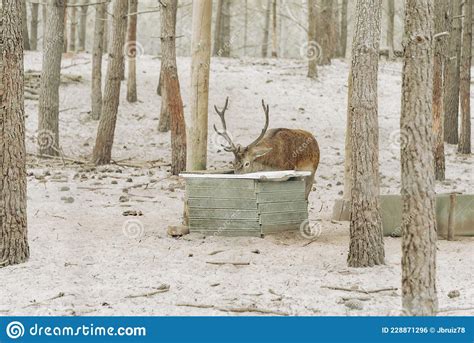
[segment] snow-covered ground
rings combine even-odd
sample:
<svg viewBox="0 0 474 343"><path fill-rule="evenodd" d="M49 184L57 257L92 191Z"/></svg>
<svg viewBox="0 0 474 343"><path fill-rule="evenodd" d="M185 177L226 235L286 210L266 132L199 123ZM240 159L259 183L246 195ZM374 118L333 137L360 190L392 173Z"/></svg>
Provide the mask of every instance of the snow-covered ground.
<svg viewBox="0 0 474 343"><path fill-rule="evenodd" d="M168 174L167 167L135 168L116 165L94 168L36 159L33 155L29 159L28 196L28 218L31 258L27 263L1 269L0 315L239 315L225 310L247 307L296 315L383 315L400 313L400 238L385 238L386 264L375 268L355 269L346 267L348 244L348 222L331 222L331 212L334 200L341 197L343 186L344 142L348 64L337 60L332 65L318 69L321 77L316 81L306 79L306 62L294 60L215 59L211 62L210 103L222 106L226 96L230 96L230 105L226 115L230 132L236 142L249 143L260 131L264 120L260 102L262 98L270 105L270 127L303 128L313 133L321 146L321 162L317 172L315 190L310 197L310 220L320 222L322 233L318 240L310 244L297 233L254 238L206 237L194 234L175 239L166 235L167 226L181 223L184 189L183 181ZM157 133L160 99L156 94L160 61L150 56L142 56L138 62L138 104L127 104L124 81L113 153L115 162L131 158L136 165L144 160L170 162L169 134ZM98 123L87 118L90 107L90 55L82 54L63 60L64 74L83 74L83 83L61 86L60 144L66 156L84 160L91 154ZM457 309L441 313L447 315L474 315L473 264L474 238L463 238L453 242L438 241L437 275L440 309ZM399 194L400 178L398 132L400 108L401 64L381 62L379 81L380 166L382 194ZM437 184L438 193L454 190L473 193L474 158L457 156L453 145L446 148L447 181ZM231 154L219 150L218 140L211 128L218 118L210 111L209 166L220 168L231 162ZM37 133L37 103L27 100L27 150L34 155ZM190 58L179 58L178 65L186 115L189 119ZM41 54L27 53L26 69L41 70ZM359 290L398 289L368 294L328 289L333 286ZM208 264L212 262L250 262L241 266ZM123 216L123 211L141 211L143 216L135 217ZM447 293L458 289L460 297L449 298Z"/></svg>

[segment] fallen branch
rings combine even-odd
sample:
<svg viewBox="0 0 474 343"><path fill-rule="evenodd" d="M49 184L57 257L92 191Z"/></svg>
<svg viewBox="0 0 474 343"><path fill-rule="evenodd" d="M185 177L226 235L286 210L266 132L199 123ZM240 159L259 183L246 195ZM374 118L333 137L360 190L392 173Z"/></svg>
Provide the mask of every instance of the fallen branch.
<svg viewBox="0 0 474 343"><path fill-rule="evenodd" d="M323 288L334 290L345 291L350 292L354 292L366 294L376 293L386 291L395 291L399 289L395 287L386 288L371 290L363 290L346 288L342 287L330 286L324 286L324 285L320 287Z"/></svg>
<svg viewBox="0 0 474 343"><path fill-rule="evenodd" d="M206 261L207 264L218 265L226 265L228 264L236 266L241 266L250 265L250 262L226 262L210 261Z"/></svg>
<svg viewBox="0 0 474 343"><path fill-rule="evenodd" d="M245 313L255 313L270 314L284 316L288 316L289 314L285 312L278 311L251 307L232 308L218 307L213 305L201 304L196 304L183 303L179 304L176 304L176 306L185 307L189 307L209 309L214 309L222 312Z"/></svg>
<svg viewBox="0 0 474 343"><path fill-rule="evenodd" d="M215 255L219 253L224 252L224 250L216 250L218 251L214 251L208 254L211 255L209 256Z"/></svg>
<svg viewBox="0 0 474 343"><path fill-rule="evenodd" d="M133 295L129 295L124 298L134 298L145 297L147 298L155 295L161 293L167 292L170 290L170 286L168 285L162 284L164 285L159 286L157 290L150 292L141 294Z"/></svg>

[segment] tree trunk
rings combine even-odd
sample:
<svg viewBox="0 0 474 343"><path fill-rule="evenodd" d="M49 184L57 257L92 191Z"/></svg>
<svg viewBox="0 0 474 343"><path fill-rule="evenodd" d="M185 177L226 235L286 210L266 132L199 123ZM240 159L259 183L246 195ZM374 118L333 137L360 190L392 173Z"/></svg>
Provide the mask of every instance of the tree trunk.
<svg viewBox="0 0 474 343"><path fill-rule="evenodd" d="M22 24L23 34L24 50L31 50L30 45L29 34L28 29L27 10L26 0L16 0L22 2L22 10L21 14L22 18L21 22Z"/></svg>
<svg viewBox="0 0 474 343"><path fill-rule="evenodd" d="M64 9L65 15L64 13L63 30L63 51L65 54L68 50L68 35L67 30L68 26L68 22L67 7L71 0L64 0ZM62 1L60 0L53 0L53 5L56 4L59 6L63 6L62 5L57 2L55 1Z"/></svg>
<svg viewBox="0 0 474 343"><path fill-rule="evenodd" d="M317 35L319 38L318 42L321 48L321 56L319 60L319 65L328 65L331 63L331 59L333 55L333 40L332 42L334 28L333 11L333 0L321 0L321 7L317 14Z"/></svg>
<svg viewBox="0 0 474 343"><path fill-rule="evenodd" d="M62 51L64 46L64 27L66 7L64 2L60 0L56 0L48 5L47 23L44 35L45 42L43 50L41 81L39 100L39 106L38 135L37 137L39 154L59 156L59 93L61 66Z"/></svg>
<svg viewBox="0 0 474 343"><path fill-rule="evenodd" d="M42 6L42 40L43 46L44 44L44 35L47 22L47 5L43 3Z"/></svg>
<svg viewBox="0 0 474 343"><path fill-rule="evenodd" d="M231 41L230 43L231 36L230 38L230 8L231 0L218 0L215 29L214 34L214 41L213 56L228 57L230 56Z"/></svg>
<svg viewBox="0 0 474 343"><path fill-rule="evenodd" d="M77 25L77 9L76 4L76 0L69 0L69 5L73 5L69 9L69 28L68 47L68 51L75 52L76 50Z"/></svg>
<svg viewBox="0 0 474 343"><path fill-rule="evenodd" d="M27 237L27 213L26 209L27 195L25 132L24 97L23 32L22 17L24 1L3 1L0 11L1 16L0 27L0 176L0 268L26 261L29 257L29 247Z"/></svg>
<svg viewBox="0 0 474 343"><path fill-rule="evenodd" d="M276 58L278 55L278 44L277 23L277 0L272 0L272 57Z"/></svg>
<svg viewBox="0 0 474 343"><path fill-rule="evenodd" d="M31 50L37 50L38 33L39 3L35 2L32 2L31 5L31 29L30 46Z"/></svg>
<svg viewBox="0 0 474 343"><path fill-rule="evenodd" d="M353 185L352 178L352 143L351 139L352 131L352 112L350 106L348 106L346 116L345 146L344 163L344 179L343 202L343 206L345 206L351 202ZM352 75L350 72L348 80L348 103L352 97L353 82L352 81Z"/></svg>
<svg viewBox="0 0 474 343"><path fill-rule="evenodd" d="M106 3L95 5L96 11L94 29L93 55L92 64L92 72L91 95L91 117L95 120L100 119L102 110L102 59L104 38L103 40L106 14Z"/></svg>
<svg viewBox="0 0 474 343"><path fill-rule="evenodd" d="M173 175L177 175L186 169L186 129L184 117L183 104L181 97L177 68L176 57L176 17L178 4L178 0L166 0L166 6L162 7L162 26L161 30L162 44L162 56L163 88L162 107L166 107L170 116L171 126L171 147L172 151L171 172Z"/></svg>
<svg viewBox="0 0 474 343"><path fill-rule="evenodd" d="M108 53L109 33L109 2L108 2L104 5L106 5L106 9L104 27L104 32L103 39L104 37L103 46L103 52L104 54Z"/></svg>
<svg viewBox="0 0 474 343"><path fill-rule="evenodd" d="M352 86L349 108L352 128L351 133L352 152L351 156L353 185L351 196L350 242L348 261L350 267L369 267L384 263L384 248L382 226L379 204L378 137L378 117L377 82L381 17L381 0L357 0L357 7L356 28L352 48L351 80Z"/></svg>
<svg viewBox="0 0 474 343"><path fill-rule="evenodd" d="M444 140L450 144L458 144L458 123L459 101L460 69L461 33L461 26L462 21L460 17L462 13L461 9L463 0L452 0L451 17L451 28L449 42L449 49L448 62L445 83L446 86L444 103L445 119L444 117L445 135Z"/></svg>
<svg viewBox="0 0 474 343"><path fill-rule="evenodd" d="M160 68L159 82L157 88L157 95L161 96L162 94L162 86L163 82L162 69L162 65Z"/></svg>
<svg viewBox="0 0 474 343"><path fill-rule="evenodd" d="M192 37L191 52L192 59L191 66L191 92L190 96L191 110L191 124L189 132L189 136L187 160L187 170L205 170L207 161L208 116L209 77L211 45L211 28L212 6L212 0L193 1Z"/></svg>
<svg viewBox="0 0 474 343"><path fill-rule="evenodd" d="M88 0L82 0L82 6L80 7L81 11L80 10L79 27L78 52L79 51L85 51L86 45L86 32L87 26L88 4Z"/></svg>
<svg viewBox="0 0 474 343"><path fill-rule="evenodd" d="M348 13L348 0L342 0L341 19L341 26L340 30L341 34L340 33L341 39L341 57L345 58L346 56L347 45L348 27L347 15Z"/></svg>
<svg viewBox="0 0 474 343"><path fill-rule="evenodd" d="M93 162L97 165L101 165L110 163L112 150L120 96L120 88L121 84L120 75L124 62L123 51L127 26L126 18L128 7L128 0L115 0L113 10L113 24L109 58L106 77L102 110L102 114L100 120L95 145L93 151Z"/></svg>
<svg viewBox="0 0 474 343"><path fill-rule="evenodd" d="M127 102L133 103L137 101L137 89L136 74L137 42L137 18L138 4L138 0L129 0L129 12L131 15L129 16L128 39L128 47L127 51L128 61L128 69L127 92Z"/></svg>
<svg viewBox="0 0 474 343"><path fill-rule="evenodd" d="M388 49L388 58L393 61L394 55L394 43L395 21L395 0L388 0L387 23L387 37L386 42Z"/></svg>
<svg viewBox="0 0 474 343"><path fill-rule="evenodd" d="M223 48L222 47L222 34L223 8L223 4L225 0L218 0L217 3L217 9L215 22L214 35L213 56L220 56L222 52Z"/></svg>
<svg viewBox="0 0 474 343"><path fill-rule="evenodd" d="M434 142L435 176L436 180L445 180L445 164L444 141L444 127L443 114L444 108L443 104L444 76L446 71L448 47L448 36L442 35L436 39L434 47L433 93L433 131L435 139ZM442 33L448 31L449 6L449 2L442 0L434 0L435 20L434 25L435 33Z"/></svg>
<svg viewBox="0 0 474 343"><path fill-rule="evenodd" d="M435 214L435 188L432 123L432 101L433 91L432 87L433 69L433 0L406 0L405 39L400 130L407 138L405 143L401 146L402 212L402 302L406 315L421 315L426 316L435 315L437 309L436 274L436 242L437 238Z"/></svg>
<svg viewBox="0 0 474 343"><path fill-rule="evenodd" d="M472 46L472 0L465 0L464 6L464 16L463 33L462 50L460 72L461 77L460 86L461 112L461 119L458 152L462 154L471 154L471 122L470 97Z"/></svg>
<svg viewBox="0 0 474 343"><path fill-rule="evenodd" d="M164 90L165 85L164 84L164 63L163 58L162 56L161 70L160 74L161 86L159 85L160 90L161 88L161 100L160 117L159 121L158 130L160 132L168 132L170 129L170 114L166 105L168 103L166 98L167 94Z"/></svg>
<svg viewBox="0 0 474 343"><path fill-rule="evenodd" d="M265 19L263 36L262 47L262 57L265 58L267 57L268 53L269 40L270 20L271 8L272 0L267 0L267 3L265 15Z"/></svg>
<svg viewBox="0 0 474 343"><path fill-rule="evenodd" d="M125 79L125 72L126 66L125 62L122 64L120 76L121 81L124 81ZM128 46L128 31L126 28L125 33L124 41ZM125 27L128 28L128 16L125 16ZM127 14L128 12L128 7L129 5L127 0L127 2Z"/></svg>
<svg viewBox="0 0 474 343"><path fill-rule="evenodd" d="M321 50L320 52L319 46L316 41L316 18L317 4L316 0L308 0L308 45L306 49L306 57L308 60L308 78L316 79L318 75L317 72L317 67L318 59L320 56Z"/></svg>

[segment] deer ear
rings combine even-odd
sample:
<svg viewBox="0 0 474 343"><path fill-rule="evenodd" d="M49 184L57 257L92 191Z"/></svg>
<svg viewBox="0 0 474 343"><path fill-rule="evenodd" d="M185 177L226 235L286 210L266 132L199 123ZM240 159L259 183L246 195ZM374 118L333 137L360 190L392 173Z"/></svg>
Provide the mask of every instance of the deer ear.
<svg viewBox="0 0 474 343"><path fill-rule="evenodd" d="M256 147L254 150L254 159L259 158L265 155L271 151L273 149L270 147Z"/></svg>

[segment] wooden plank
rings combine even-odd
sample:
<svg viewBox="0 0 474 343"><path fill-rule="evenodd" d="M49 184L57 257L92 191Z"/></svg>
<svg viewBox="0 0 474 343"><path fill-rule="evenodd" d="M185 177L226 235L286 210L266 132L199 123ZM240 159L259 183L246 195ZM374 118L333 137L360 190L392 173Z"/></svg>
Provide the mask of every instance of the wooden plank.
<svg viewBox="0 0 474 343"><path fill-rule="evenodd" d="M311 172L307 171L299 171L287 170L285 171L265 171L252 173L242 174L200 174L195 173L191 174L185 173L180 174L180 176L186 179L197 178L226 179L245 179L264 180L285 181L291 178L296 177L305 177L311 175Z"/></svg>
<svg viewBox="0 0 474 343"><path fill-rule="evenodd" d="M258 208L260 213L291 212L300 212L307 211L307 201L291 201L289 202L282 202L266 203L262 203L258 204Z"/></svg>
<svg viewBox="0 0 474 343"><path fill-rule="evenodd" d="M305 193L305 180L290 180L285 182L257 181L257 192L300 192Z"/></svg>
<svg viewBox="0 0 474 343"><path fill-rule="evenodd" d="M298 231L300 228L300 223L292 223L288 224L284 224L268 225L263 225L262 228L262 233L265 234L276 233L288 231Z"/></svg>
<svg viewBox="0 0 474 343"><path fill-rule="evenodd" d="M261 237L262 235L260 228L256 229L248 229L226 230L204 229L200 229L190 228L190 233L198 233L203 234L209 236L235 237L241 237L243 236L248 237Z"/></svg>
<svg viewBox="0 0 474 343"><path fill-rule="evenodd" d="M189 218L215 219L234 220L241 220L252 219L256 221L259 218L257 210L251 210L229 209L207 209L189 208Z"/></svg>
<svg viewBox="0 0 474 343"><path fill-rule="evenodd" d="M239 209L244 210L257 209L257 204L255 199L219 199L208 197L210 198L188 198L188 208L197 208L220 209Z"/></svg>
<svg viewBox="0 0 474 343"><path fill-rule="evenodd" d="M273 224L280 224L298 222L300 223L308 218L307 212L283 212L279 213L269 213L261 214L260 218L260 222L263 226Z"/></svg>
<svg viewBox="0 0 474 343"><path fill-rule="evenodd" d="M192 228L223 229L221 230L236 229L243 229L256 228L260 228L260 223L256 220L234 220L212 219L203 219L189 218L189 227Z"/></svg>
<svg viewBox="0 0 474 343"><path fill-rule="evenodd" d="M234 198L241 199L256 199L256 195L254 190L244 189L238 189L216 188L192 188L194 187L188 188L187 186L187 198L199 198L203 197L206 198L213 197L211 198L234 199Z"/></svg>
<svg viewBox="0 0 474 343"><path fill-rule="evenodd" d="M257 193L257 201L259 204L262 203L285 202L296 201L305 201L305 194L300 192L281 192L277 193Z"/></svg>
<svg viewBox="0 0 474 343"><path fill-rule="evenodd" d="M197 178L191 178L186 180L186 186L190 188L200 187L209 188L225 188L229 189L230 188L237 188L253 190L255 189L255 181L247 179L219 179Z"/></svg>

